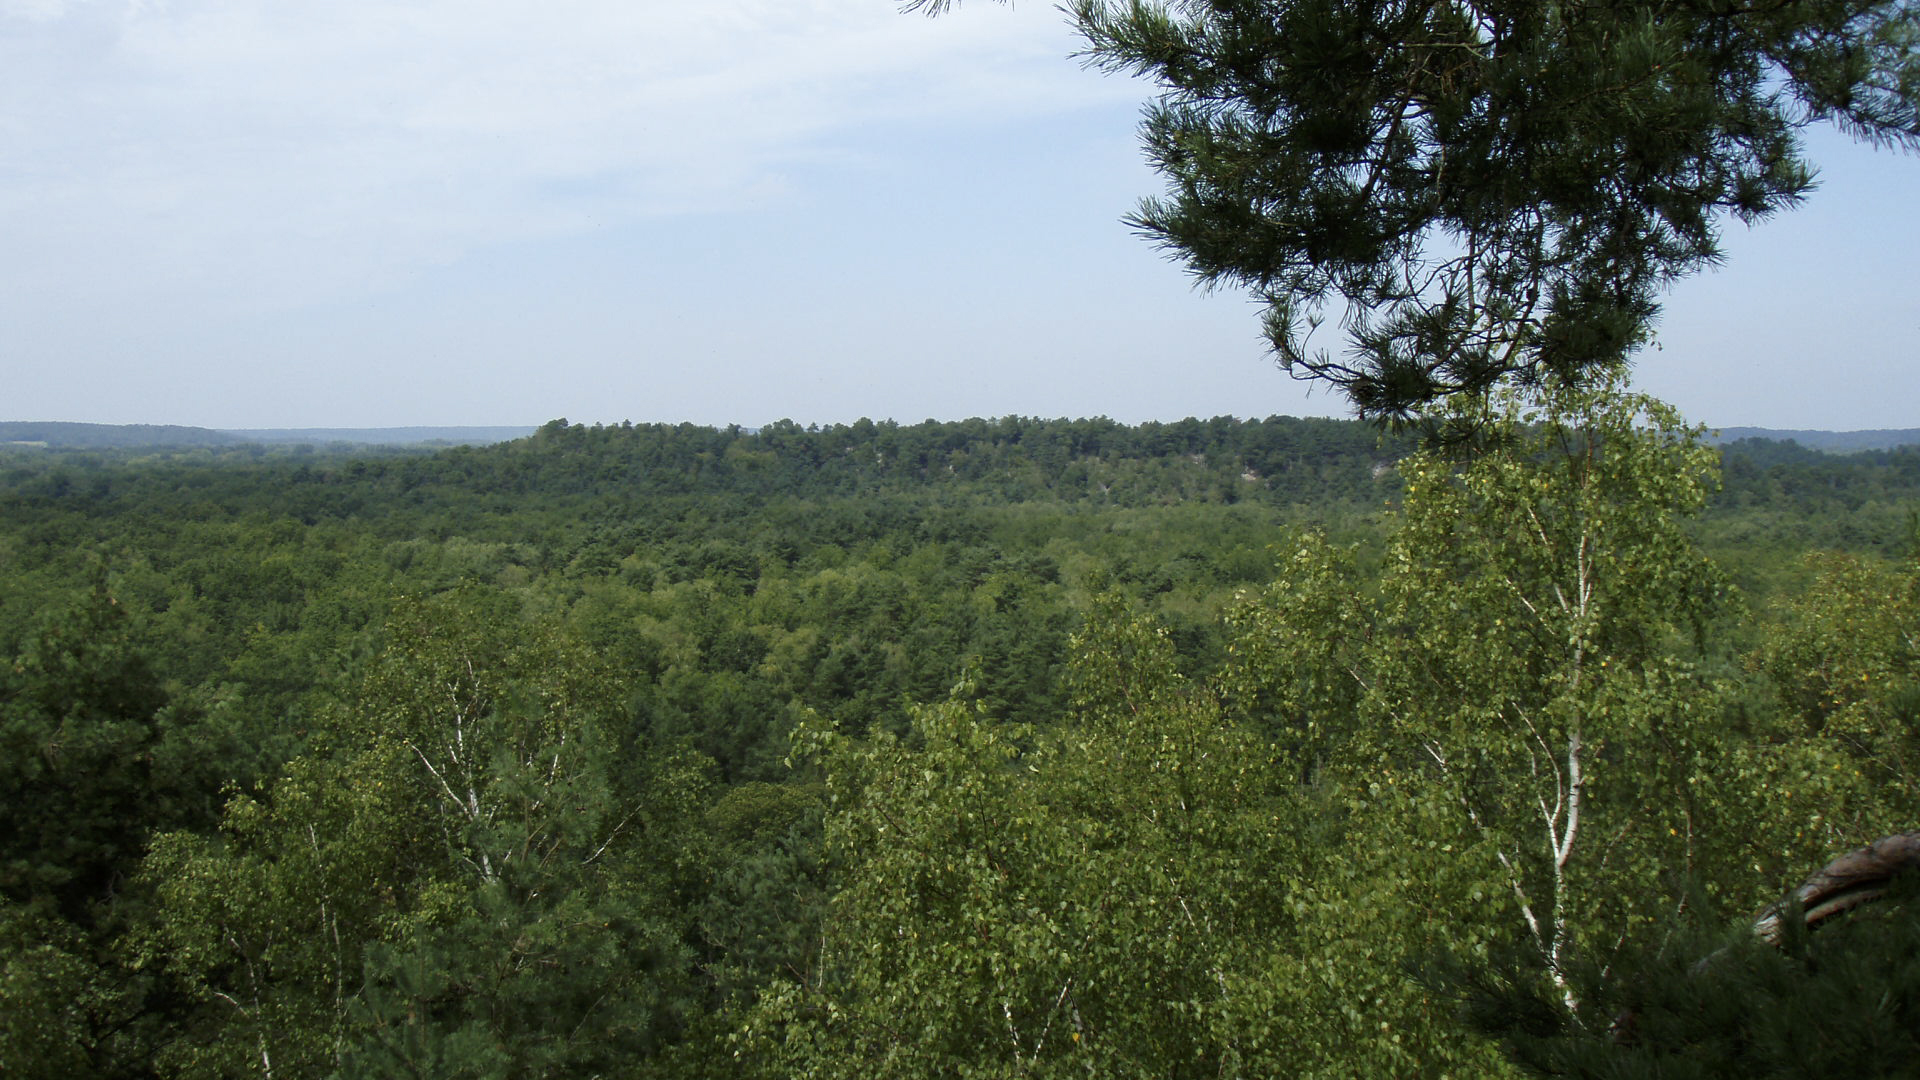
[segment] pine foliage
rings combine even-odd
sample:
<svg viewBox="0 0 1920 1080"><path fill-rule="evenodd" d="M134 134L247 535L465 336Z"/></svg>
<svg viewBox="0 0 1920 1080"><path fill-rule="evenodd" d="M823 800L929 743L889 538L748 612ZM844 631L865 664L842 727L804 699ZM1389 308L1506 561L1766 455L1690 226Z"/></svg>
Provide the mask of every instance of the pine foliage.
<svg viewBox="0 0 1920 1080"><path fill-rule="evenodd" d="M1440 2L1329 0L1077 0L1068 7L1097 67L1150 76L1164 89L1142 128L1148 157L1169 182L1166 196L1144 203L1131 223L1179 257L1204 284L1246 287L1266 304L1266 331L1282 364L1296 375L1331 381L1368 417L1402 417L1456 391L1481 392L1509 375L1575 377L1618 364L1647 341L1663 287L1718 260L1721 220L1755 221L1799 202L1815 181L1798 133L1821 121L1875 144L1920 147L1920 12L1907 0L1800 0L1763 4L1700 0L1648 4L1631 0ZM1347 341L1339 352L1313 339L1325 320L1337 320Z"/></svg>

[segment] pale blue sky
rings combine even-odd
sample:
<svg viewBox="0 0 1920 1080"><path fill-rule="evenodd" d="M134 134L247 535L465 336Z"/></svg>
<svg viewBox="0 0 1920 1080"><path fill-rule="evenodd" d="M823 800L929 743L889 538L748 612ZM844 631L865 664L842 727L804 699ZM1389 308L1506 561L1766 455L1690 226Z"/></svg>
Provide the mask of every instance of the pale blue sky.
<svg viewBox="0 0 1920 1080"><path fill-rule="evenodd" d="M1061 15L1042 4L974 5L936 21L898 14L889 0L330 0L0 0L0 418L263 427L542 423L545 419L728 422L1109 415L1122 420L1278 413L1346 415L1345 401L1279 374L1262 349L1254 306L1238 294L1197 295L1181 271L1118 222L1138 197L1158 189L1134 142L1138 107L1151 88L1082 70ZM1920 157L1867 151L1824 136L1815 143L1824 183L1806 207L1749 231L1730 227L1726 268L1683 284L1669 299L1661 348L1642 357L1639 382L1705 423L1796 428L1918 427L1920 414Z"/></svg>

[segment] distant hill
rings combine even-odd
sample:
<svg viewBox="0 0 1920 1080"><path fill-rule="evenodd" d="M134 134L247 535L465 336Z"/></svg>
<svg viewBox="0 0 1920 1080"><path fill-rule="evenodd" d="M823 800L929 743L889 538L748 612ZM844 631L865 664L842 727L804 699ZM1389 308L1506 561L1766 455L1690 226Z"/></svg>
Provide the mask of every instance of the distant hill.
<svg viewBox="0 0 1920 1080"><path fill-rule="evenodd" d="M171 425L114 425L67 422L0 421L0 445L33 445L59 449L110 449L228 447L250 443L287 446L347 444L366 447L379 446L490 445L527 437L539 430L536 426L460 426L436 427L217 429ZM1835 431L1730 427L1718 429L1716 442L1726 444L1752 438L1795 443L1807 449L1831 453L1884 450L1907 445L1920 445L1920 428ZM758 428L740 428L741 435L758 435Z"/></svg>
<svg viewBox="0 0 1920 1080"><path fill-rule="evenodd" d="M220 433L243 441L283 444L319 444L342 443L395 446L429 444L462 445L483 445L508 441L530 435L538 429L533 426L495 427L476 426L468 427L309 428L293 429L227 429Z"/></svg>
<svg viewBox="0 0 1920 1080"><path fill-rule="evenodd" d="M239 446L249 443L281 445L313 445L348 444L363 446L483 445L526 437L537 429L533 426L505 427L440 427L253 429L220 430L174 425L115 425L69 422L0 421L0 445L43 446L52 449L168 449Z"/></svg>
<svg viewBox="0 0 1920 1080"><path fill-rule="evenodd" d="M1838 432L1818 430L1771 429L1748 427L1719 428L1718 442L1729 443L1748 438L1759 438L1777 441L1793 441L1806 448L1834 453L1892 449L1899 446L1920 444L1920 429L1879 429Z"/></svg>
<svg viewBox="0 0 1920 1080"><path fill-rule="evenodd" d="M113 425L67 422L46 422L0 421L0 445L11 444L41 445L50 448L69 449L160 448L230 446L246 441L230 434L203 428L168 425Z"/></svg>

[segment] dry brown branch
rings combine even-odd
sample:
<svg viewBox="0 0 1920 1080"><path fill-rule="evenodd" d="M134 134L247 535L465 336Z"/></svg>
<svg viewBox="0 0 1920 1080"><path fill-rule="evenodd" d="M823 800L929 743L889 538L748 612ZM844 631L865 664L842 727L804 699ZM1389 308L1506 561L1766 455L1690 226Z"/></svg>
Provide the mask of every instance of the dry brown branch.
<svg viewBox="0 0 1920 1080"><path fill-rule="evenodd" d="M1753 924L1754 934L1770 944L1779 945L1784 938L1786 917L1790 909L1798 905L1808 928L1883 896L1892 878L1903 871L1920 869L1920 830L1885 836L1869 845L1836 858L1789 895L1757 912Z"/></svg>

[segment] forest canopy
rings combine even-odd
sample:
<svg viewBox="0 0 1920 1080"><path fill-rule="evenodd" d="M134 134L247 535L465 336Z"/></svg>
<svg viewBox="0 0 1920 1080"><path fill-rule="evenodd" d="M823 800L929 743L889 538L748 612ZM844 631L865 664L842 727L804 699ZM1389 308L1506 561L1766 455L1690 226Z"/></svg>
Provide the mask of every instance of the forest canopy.
<svg viewBox="0 0 1920 1080"><path fill-rule="evenodd" d="M1657 404L1573 392L1488 413L1479 456L1417 449L1357 422L1220 419L1149 425L1022 419L738 429L553 423L516 443L418 452L0 450L0 705L6 832L0 891L0 1067L24 1076L753 1075L1079 1074L1501 1075L1514 1015L1592 1019L1641 992L1624 975L1684 962L1630 951L1661 936L1684 896L1700 947L1825 860L1911 814L1917 619L1912 525L1920 452L1823 455L1788 444L1744 440L1719 454ZM1582 759L1580 826L1533 808L1555 781L1527 763L1534 736ZM1497 1011L1460 997L1498 975ZM1586 611L1542 607L1585 584ZM1410 978L1464 964L1472 979Z"/></svg>
<svg viewBox="0 0 1920 1080"><path fill-rule="evenodd" d="M1458 438L1424 440L1358 422L1218 417L1131 426L1101 419L715 427L552 422L511 443L401 452L185 441L63 450L50 429L0 453L0 1072L25 1077L1040 1077L1893 1076L1912 1072L1920 894L1909 871L1808 916L1806 874L1914 824L1920 769L1920 448L1841 456L1755 439L1726 448L1623 379L1668 283L1717 260L1720 221L1770 216L1810 189L1798 132L1822 121L1879 144L1920 145L1920 9L1905 0L1529 4L1074 0L1090 63L1157 81L1144 136L1170 191L1132 219L1207 282L1252 289L1283 366L1339 387L1366 419L1426 418ZM1310 339L1335 321L1339 352Z"/></svg>

